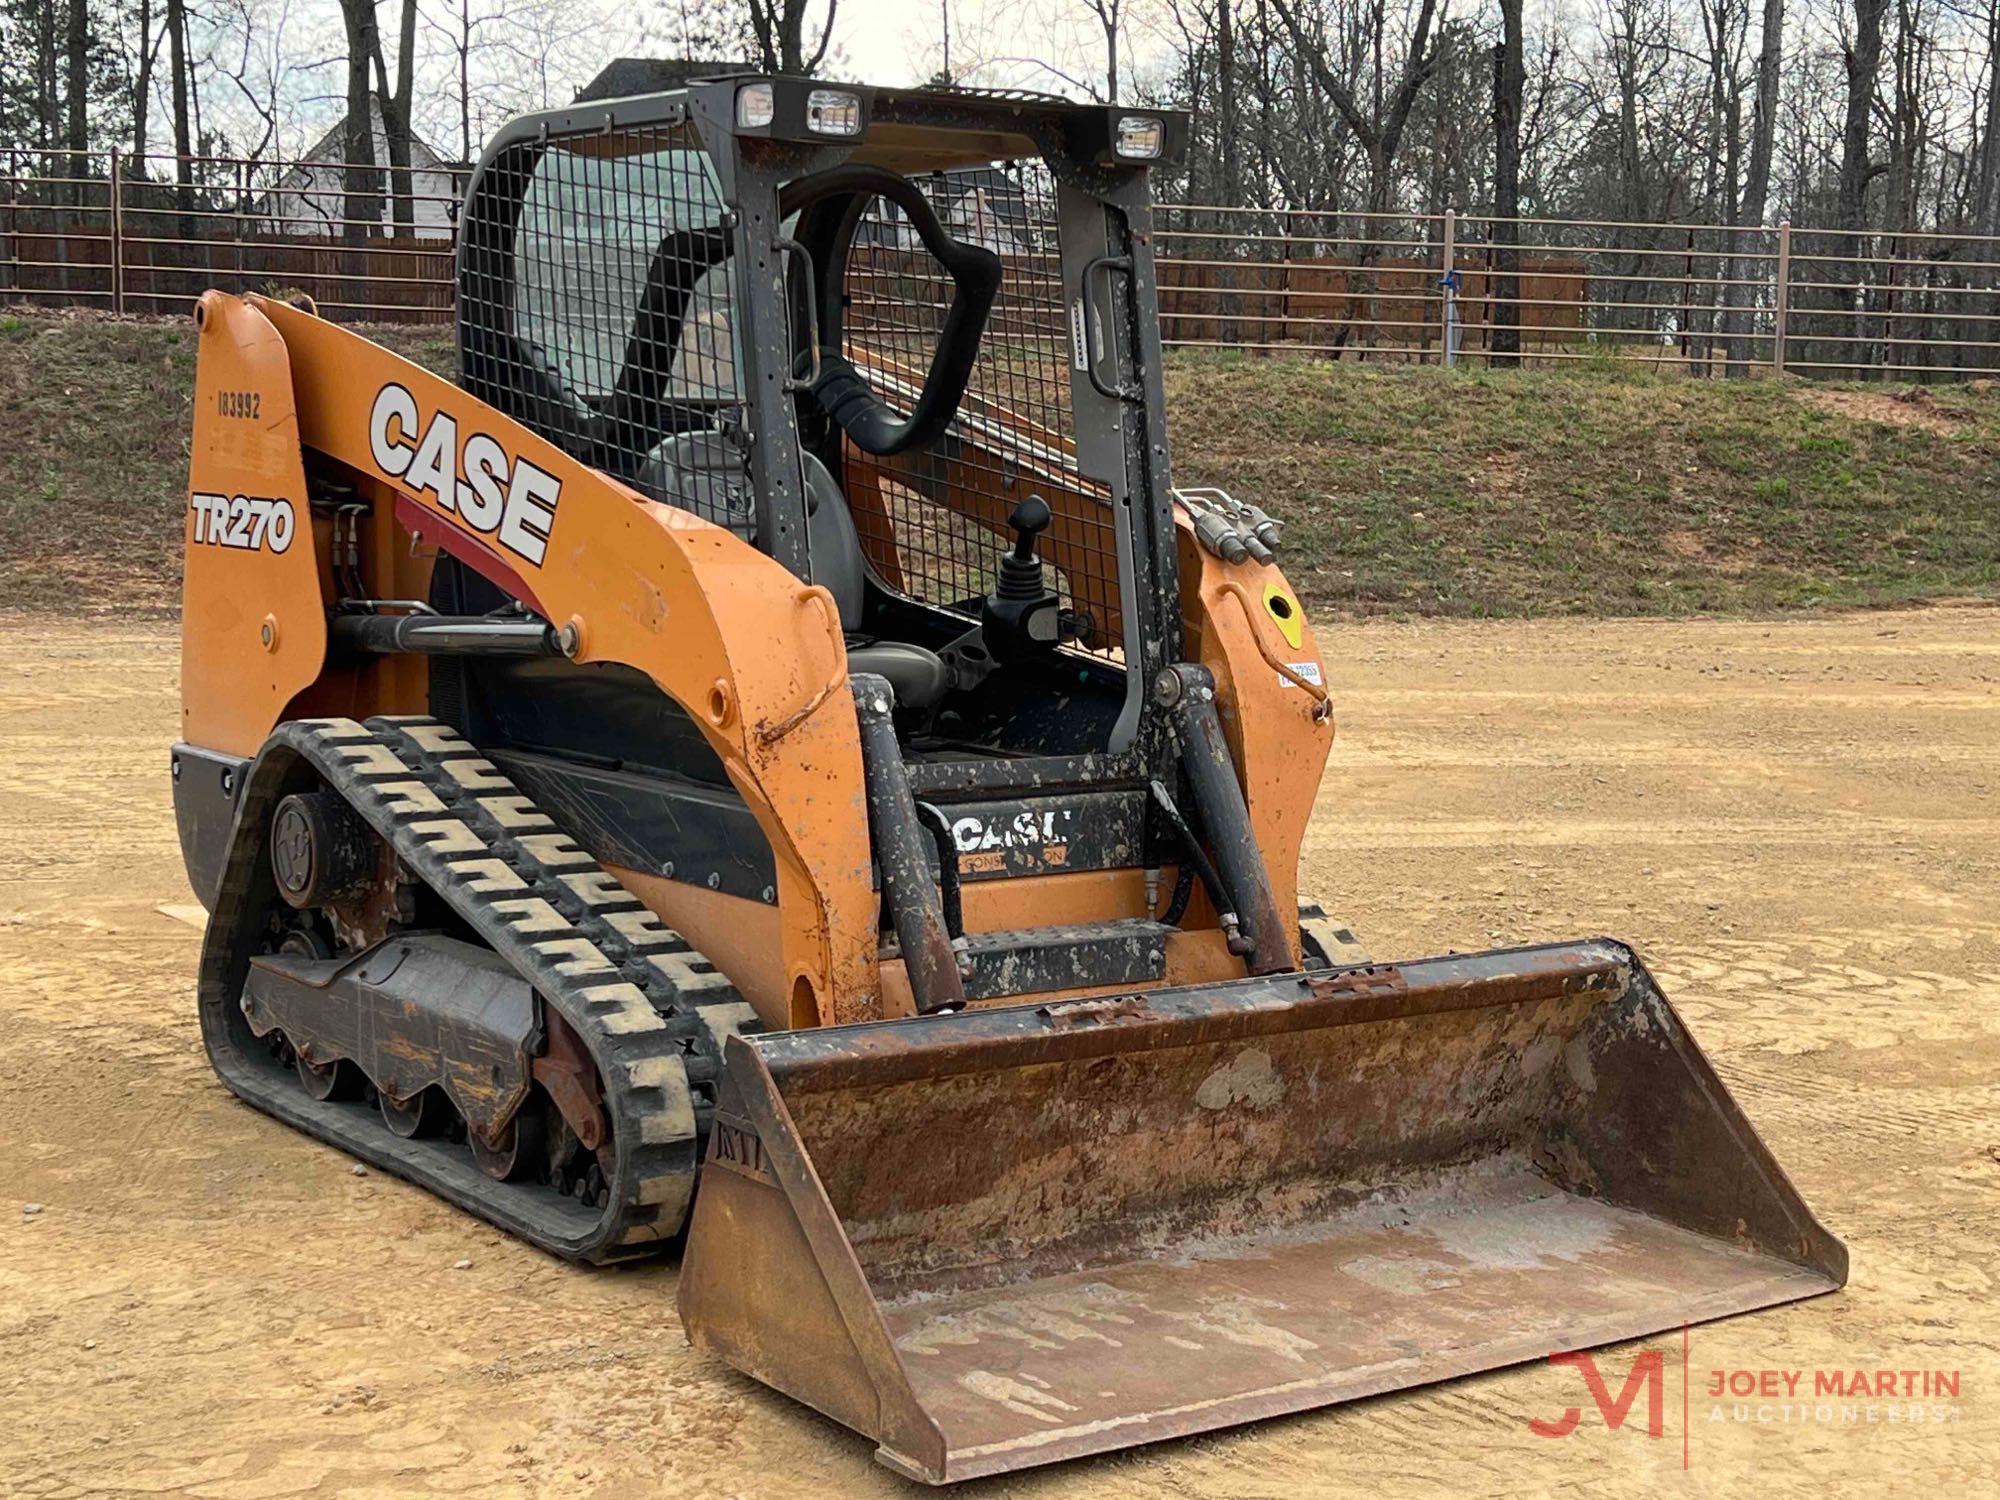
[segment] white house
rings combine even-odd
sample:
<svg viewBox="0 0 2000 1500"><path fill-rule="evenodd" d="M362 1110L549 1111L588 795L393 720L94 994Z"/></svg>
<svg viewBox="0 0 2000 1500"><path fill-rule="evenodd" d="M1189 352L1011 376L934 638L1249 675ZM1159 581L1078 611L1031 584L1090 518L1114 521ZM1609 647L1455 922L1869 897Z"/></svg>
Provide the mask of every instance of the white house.
<svg viewBox="0 0 2000 1500"><path fill-rule="evenodd" d="M346 200L343 181L347 123L345 118L281 175L276 186L259 201L257 211L266 230L276 235L341 237L345 230ZM467 172L444 159L418 137L411 140L411 167L407 174L390 172L387 135L377 101L371 100L374 132L374 156L385 187L381 213L384 234L397 232L396 196L409 194L411 231L420 239L451 239Z"/></svg>

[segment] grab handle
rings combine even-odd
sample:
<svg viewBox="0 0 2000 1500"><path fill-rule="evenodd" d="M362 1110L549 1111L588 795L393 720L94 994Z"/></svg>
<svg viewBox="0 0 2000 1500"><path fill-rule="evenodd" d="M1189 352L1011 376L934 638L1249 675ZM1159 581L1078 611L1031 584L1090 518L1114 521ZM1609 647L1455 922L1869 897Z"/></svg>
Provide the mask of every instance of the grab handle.
<svg viewBox="0 0 2000 1500"><path fill-rule="evenodd" d="M1105 398L1127 402L1138 402L1139 394L1124 386L1109 387L1101 377L1098 367L1102 356L1095 337L1098 310L1092 295L1093 278L1101 269L1108 277L1116 271L1131 275L1133 265L1130 256L1103 255L1089 261L1082 272L1079 292L1085 372L1093 388Z"/></svg>
<svg viewBox="0 0 2000 1500"><path fill-rule="evenodd" d="M803 376L788 373L784 381L784 390L788 392L809 391L817 385L822 371L822 360L818 297L815 281L816 273L810 251L795 239L786 237L773 240L773 247L781 256L798 258L802 265L807 319L806 342L810 361L807 373Z"/></svg>

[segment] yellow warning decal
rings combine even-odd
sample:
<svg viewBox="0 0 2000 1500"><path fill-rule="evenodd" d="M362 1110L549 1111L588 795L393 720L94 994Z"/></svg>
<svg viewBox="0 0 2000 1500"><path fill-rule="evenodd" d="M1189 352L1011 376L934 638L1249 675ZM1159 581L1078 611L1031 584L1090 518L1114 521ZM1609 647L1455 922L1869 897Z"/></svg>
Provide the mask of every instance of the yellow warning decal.
<svg viewBox="0 0 2000 1500"><path fill-rule="evenodd" d="M1266 586L1263 597L1266 609L1289 645L1295 649L1301 648L1303 637L1303 613L1297 601L1280 585L1273 583Z"/></svg>

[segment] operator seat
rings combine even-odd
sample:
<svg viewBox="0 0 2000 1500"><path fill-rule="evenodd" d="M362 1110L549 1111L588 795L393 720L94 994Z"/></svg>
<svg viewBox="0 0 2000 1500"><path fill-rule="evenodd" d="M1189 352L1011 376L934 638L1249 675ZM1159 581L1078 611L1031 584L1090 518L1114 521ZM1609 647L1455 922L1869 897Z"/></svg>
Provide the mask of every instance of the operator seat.
<svg viewBox="0 0 2000 1500"><path fill-rule="evenodd" d="M898 706L919 710L935 707L950 687L950 672L936 653L913 643L874 639L861 633L867 582L865 559L850 508L836 481L816 455L803 454L812 581L826 588L834 598L847 645L849 672L879 675L891 684ZM723 434L713 431L682 433L662 443L649 460L638 487L754 542L756 529L754 495L741 453Z"/></svg>

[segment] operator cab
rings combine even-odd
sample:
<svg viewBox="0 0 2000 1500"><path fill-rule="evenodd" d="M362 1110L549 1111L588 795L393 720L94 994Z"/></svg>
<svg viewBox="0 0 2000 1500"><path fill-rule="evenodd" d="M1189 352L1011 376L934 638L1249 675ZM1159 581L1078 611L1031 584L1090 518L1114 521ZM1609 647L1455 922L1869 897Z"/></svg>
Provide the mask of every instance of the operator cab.
<svg viewBox="0 0 2000 1500"><path fill-rule="evenodd" d="M726 527L834 597L853 670L889 680L909 762L989 766L989 781L1031 780L1036 759L1129 753L1145 731L1144 682L1179 651L1171 518L1147 474L1165 453L1145 344L1157 334L1133 315L1134 215L1146 213L1143 164L1177 146L1184 121L1028 96L835 88L755 76L697 83L678 93L594 104L518 122L491 145L469 192L461 231L458 306L462 382L470 392L642 494ZM447 561L439 570L440 605L488 607L499 597ZM550 726L480 726L540 743ZM468 670L561 673L546 663Z"/></svg>
<svg viewBox="0 0 2000 1500"><path fill-rule="evenodd" d="M886 169L846 166L787 182L780 195L788 253L788 385L795 391L808 536L806 576L833 594L848 641L851 669L887 678L907 722L927 724L952 694L978 694L994 671L1025 668L1080 635L1079 617L1049 585L1036 545L1054 517L1047 500L1030 493L1007 515L1010 537L984 595L952 601L952 608L976 621L933 648L908 635L938 636L916 619L895 620L895 590L870 565L847 495L835 475L852 454L878 459L937 456L980 362L987 324L1006 272L1002 255L984 245L954 237L917 183ZM943 310L920 386L894 380L886 400L843 344L853 299L842 272L871 251L891 225L909 243L897 245L924 280L942 288ZM668 436L649 452L629 479L641 492L728 525L753 544L759 539L746 452L714 411L696 412L705 425ZM704 290L728 275L726 257L692 280L676 272L687 242L674 234L662 237L640 306L647 332L628 341L628 371L656 338L672 340L673 364L702 357L703 339L736 341L735 324L726 301L696 311ZM688 292L677 317L670 303L682 285ZM906 410L893 403L898 385L907 391Z"/></svg>

